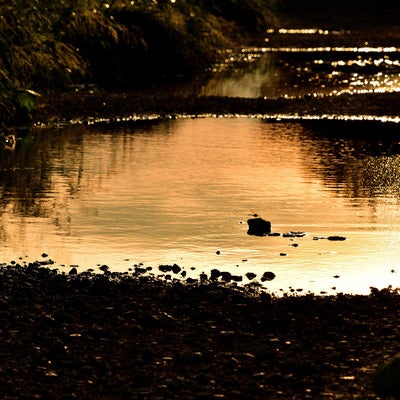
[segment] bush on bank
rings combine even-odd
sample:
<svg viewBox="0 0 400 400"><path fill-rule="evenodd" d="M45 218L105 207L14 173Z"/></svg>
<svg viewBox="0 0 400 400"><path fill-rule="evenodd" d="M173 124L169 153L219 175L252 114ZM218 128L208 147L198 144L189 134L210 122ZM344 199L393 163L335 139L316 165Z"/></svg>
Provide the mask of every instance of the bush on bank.
<svg viewBox="0 0 400 400"><path fill-rule="evenodd" d="M242 39L242 35L263 32L272 18L273 0L211 0L205 2L198 0L62 0L55 2L44 0L12 0L0 5L0 125L28 123L29 117L29 105L34 104L33 93L22 91L26 89L47 93L56 90L63 90L74 84L92 82L107 86L128 85L144 74L156 76L173 76L177 74L192 74L211 65L218 55L218 50Z"/></svg>

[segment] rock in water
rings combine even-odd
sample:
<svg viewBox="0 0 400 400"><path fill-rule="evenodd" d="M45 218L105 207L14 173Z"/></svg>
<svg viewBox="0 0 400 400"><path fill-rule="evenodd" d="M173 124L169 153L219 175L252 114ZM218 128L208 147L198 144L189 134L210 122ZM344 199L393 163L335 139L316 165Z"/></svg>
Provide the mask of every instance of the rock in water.
<svg viewBox="0 0 400 400"><path fill-rule="evenodd" d="M264 272L264 273L261 279L262 282L269 281L273 280L276 276L273 272L267 271L269 272Z"/></svg>
<svg viewBox="0 0 400 400"><path fill-rule="evenodd" d="M264 236L268 235L271 231L271 223L261 218L252 218L247 221L249 227L247 232L249 235Z"/></svg>
<svg viewBox="0 0 400 400"><path fill-rule="evenodd" d="M331 241L342 241L346 240L346 237L334 235L335 236L328 236L327 239Z"/></svg>
<svg viewBox="0 0 400 400"><path fill-rule="evenodd" d="M383 366L379 368L373 377L373 385L375 390L380 397L385 398L391 398L400 399L400 354L397 354Z"/></svg>

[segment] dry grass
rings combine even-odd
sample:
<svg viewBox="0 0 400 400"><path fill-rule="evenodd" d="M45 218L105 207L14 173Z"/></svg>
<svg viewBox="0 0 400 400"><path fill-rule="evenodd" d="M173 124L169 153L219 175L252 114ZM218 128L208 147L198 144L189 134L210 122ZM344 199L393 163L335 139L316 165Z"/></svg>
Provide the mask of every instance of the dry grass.
<svg viewBox="0 0 400 400"><path fill-rule="evenodd" d="M166 72L171 75L180 73L191 74L210 65L218 54L217 50L232 43L231 38L238 32L248 28L250 20L252 28L263 29L270 14L272 0L252 0L245 3L233 0L202 2L195 0L182 0L174 2L167 0L138 0L134 2L127 0L62 0L58 2L49 2L45 0L12 0L0 5L0 125L19 122L11 119L20 106L14 93L19 89L33 89L43 93L55 90L64 90L71 84L91 81L105 85L127 85L136 75L151 72L156 75Z"/></svg>

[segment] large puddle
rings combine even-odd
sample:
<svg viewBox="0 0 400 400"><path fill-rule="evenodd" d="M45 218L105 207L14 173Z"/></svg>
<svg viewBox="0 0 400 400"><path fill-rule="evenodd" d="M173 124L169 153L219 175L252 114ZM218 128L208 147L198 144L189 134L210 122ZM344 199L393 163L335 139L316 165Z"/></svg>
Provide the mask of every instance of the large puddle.
<svg viewBox="0 0 400 400"><path fill-rule="evenodd" d="M400 270L400 183L400 150L397 125L373 122L350 122L326 121L281 123L249 118L201 118L158 121L119 126L72 126L61 129L38 129L20 141L14 151L0 149L0 260L22 262L48 259L43 252L55 261L55 267L68 272L74 264L80 272L106 263L113 271L125 271L140 263L158 273L158 265L178 263L192 277L215 268L244 276L243 283L248 283L246 272L256 273L258 280L265 271L273 271L277 278L265 284L274 292L302 289L303 293L309 291L368 293L370 287L398 286ZM248 236L246 220L255 213L271 221L273 232L303 231L307 235L300 238ZM331 241L322 238L331 235L346 236L346 241Z"/></svg>

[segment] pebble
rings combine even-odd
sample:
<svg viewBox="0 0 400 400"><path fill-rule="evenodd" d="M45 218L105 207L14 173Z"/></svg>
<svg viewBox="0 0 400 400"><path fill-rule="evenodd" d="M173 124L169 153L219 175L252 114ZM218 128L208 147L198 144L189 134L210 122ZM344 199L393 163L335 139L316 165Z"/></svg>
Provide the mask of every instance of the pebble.
<svg viewBox="0 0 400 400"><path fill-rule="evenodd" d="M261 279L262 282L266 281L270 281L274 279L276 276L273 272L267 271L269 272L264 272L264 273Z"/></svg>

